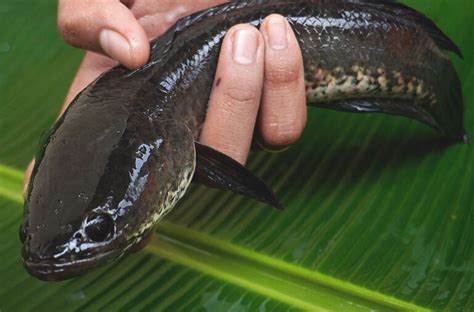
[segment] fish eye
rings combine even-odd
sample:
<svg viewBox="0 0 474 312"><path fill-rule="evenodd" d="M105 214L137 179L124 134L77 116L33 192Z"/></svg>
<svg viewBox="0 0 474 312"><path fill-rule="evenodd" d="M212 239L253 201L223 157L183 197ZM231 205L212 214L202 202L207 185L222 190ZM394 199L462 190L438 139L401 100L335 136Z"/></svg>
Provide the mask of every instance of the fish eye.
<svg viewBox="0 0 474 312"><path fill-rule="evenodd" d="M114 224L112 219L109 215L105 214L91 214L87 219L85 228L85 232L90 239L96 242L102 242L109 238L113 235L114 229Z"/></svg>

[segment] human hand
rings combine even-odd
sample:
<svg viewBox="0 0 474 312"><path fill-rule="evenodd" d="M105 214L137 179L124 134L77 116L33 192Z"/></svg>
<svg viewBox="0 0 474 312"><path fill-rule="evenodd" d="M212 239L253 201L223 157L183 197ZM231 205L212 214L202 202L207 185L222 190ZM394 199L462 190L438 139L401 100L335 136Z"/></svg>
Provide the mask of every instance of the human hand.
<svg viewBox="0 0 474 312"><path fill-rule="evenodd" d="M221 151L240 162L245 163L250 147L255 127L259 142L264 146L273 149L283 148L295 142L302 133L306 120L306 106L302 59L298 44L291 28L284 18L278 15L271 15L265 19L259 31L254 27L242 24L232 27L225 36L221 49L214 85L204 126L200 138L201 142ZM89 49L69 90L61 114L77 93L104 71L120 63L132 69L145 64L149 55L149 38L155 37L161 34L181 16L203 8L225 2L221 0L209 1L180 1L178 6L176 1L152 1L148 0L124 1L102 1L64 0L59 2L58 27L66 42L78 47ZM30 176L33 162L25 174L25 185Z"/></svg>

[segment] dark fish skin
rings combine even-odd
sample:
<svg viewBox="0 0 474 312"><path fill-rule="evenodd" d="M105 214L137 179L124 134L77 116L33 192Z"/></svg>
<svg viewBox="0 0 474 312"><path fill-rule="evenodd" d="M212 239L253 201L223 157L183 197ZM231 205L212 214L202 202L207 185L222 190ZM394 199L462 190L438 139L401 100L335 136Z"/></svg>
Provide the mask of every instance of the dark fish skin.
<svg viewBox="0 0 474 312"><path fill-rule="evenodd" d="M60 280L76 276L118 258L149 233L159 220L169 212L185 192L193 176L196 162L196 151L207 154L197 158L205 160L208 167L197 172L211 172L214 166L230 166L218 172L210 182L219 184L222 176L242 169L221 155L218 162L213 162L213 150L195 144L204 121L215 72L221 42L227 30L237 23L250 23L258 27L265 16L275 12L286 16L297 36L303 54L308 104L353 112L382 112L415 118L435 128L455 140L466 139L463 124L463 102L459 80L450 61L441 49L450 50L460 55L459 49L427 18L410 8L389 0L255 0L229 3L197 13L181 20L161 37L151 42L152 48L150 60L145 66L132 72L121 66L109 70L82 91L43 140L29 186L20 236L23 243L22 258L28 272L42 280ZM255 181L248 171L243 179L233 177L236 184ZM237 190L244 194L251 194L245 187ZM265 201L276 205L270 196Z"/></svg>

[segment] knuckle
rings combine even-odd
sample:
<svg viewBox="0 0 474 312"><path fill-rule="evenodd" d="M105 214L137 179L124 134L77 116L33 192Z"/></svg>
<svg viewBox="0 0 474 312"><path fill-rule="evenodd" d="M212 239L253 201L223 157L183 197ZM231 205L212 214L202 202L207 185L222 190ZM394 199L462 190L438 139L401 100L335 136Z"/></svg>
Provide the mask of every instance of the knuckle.
<svg viewBox="0 0 474 312"><path fill-rule="evenodd" d="M268 62L267 68L265 72L265 82L272 84L286 84L294 82L300 79L302 75L301 63L297 60L287 59L279 60L275 62Z"/></svg>
<svg viewBox="0 0 474 312"><path fill-rule="evenodd" d="M256 101L259 97L259 93L256 86L247 85L249 86L234 86L226 88L224 92L224 97L227 103L250 104Z"/></svg>

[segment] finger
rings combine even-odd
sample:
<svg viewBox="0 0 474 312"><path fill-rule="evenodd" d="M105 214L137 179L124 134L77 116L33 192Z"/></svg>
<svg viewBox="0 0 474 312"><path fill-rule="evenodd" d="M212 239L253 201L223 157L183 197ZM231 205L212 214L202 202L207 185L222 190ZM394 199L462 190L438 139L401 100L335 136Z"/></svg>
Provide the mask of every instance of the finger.
<svg viewBox="0 0 474 312"><path fill-rule="evenodd" d="M133 14L125 5L118 1L110 0L103 1L83 0L60 0L58 10L58 28L65 41L71 45L107 55L129 68L136 68L146 63L148 59L150 50L149 43L146 33Z"/></svg>
<svg viewBox="0 0 474 312"><path fill-rule="evenodd" d="M284 17L275 14L267 17L262 23L261 31L265 41L265 74L261 105L257 125L260 142L266 147L272 149L281 149L295 142L301 135L305 126L307 109L306 105L304 75L302 56L297 40L290 26Z"/></svg>
<svg viewBox="0 0 474 312"><path fill-rule="evenodd" d="M238 25L231 28L224 39L222 46L213 90L205 122L200 137L200 141L228 155L243 164L245 163L251 143L261 96L264 65L264 42L258 30L249 25Z"/></svg>

